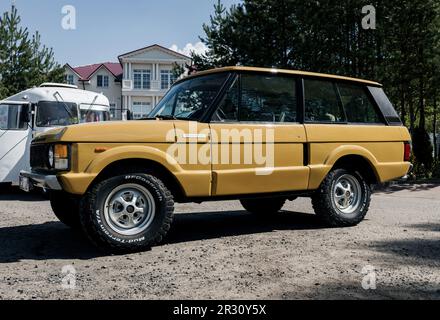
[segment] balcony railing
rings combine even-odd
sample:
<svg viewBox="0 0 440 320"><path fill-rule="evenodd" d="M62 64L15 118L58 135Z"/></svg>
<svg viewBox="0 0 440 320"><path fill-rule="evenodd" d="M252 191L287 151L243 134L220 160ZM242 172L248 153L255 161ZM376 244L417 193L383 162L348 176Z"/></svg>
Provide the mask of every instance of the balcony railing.
<svg viewBox="0 0 440 320"><path fill-rule="evenodd" d="M123 79L122 84L122 90L125 91L135 91L133 90L140 91L165 91L169 89L170 88L162 88L161 83L161 81L157 80L151 80L150 82L150 86L146 88L134 88L134 84L133 80L129 79Z"/></svg>

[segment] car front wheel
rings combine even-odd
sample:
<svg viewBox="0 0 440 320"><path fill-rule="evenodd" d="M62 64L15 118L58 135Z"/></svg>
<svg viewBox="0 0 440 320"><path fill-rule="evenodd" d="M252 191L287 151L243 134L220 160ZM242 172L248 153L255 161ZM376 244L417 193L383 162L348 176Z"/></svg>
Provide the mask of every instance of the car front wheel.
<svg viewBox="0 0 440 320"><path fill-rule="evenodd" d="M174 209L174 202L171 193L159 179L151 175L140 174L128 174L111 178L98 183L86 194L81 203L80 219L83 230L90 240L98 247L107 251L118 253L138 251L147 249L163 240L170 228L172 221Z"/></svg>
<svg viewBox="0 0 440 320"><path fill-rule="evenodd" d="M312 202L315 212L320 219L324 221L327 225L335 227L345 227L354 226L360 223L365 217L369 208L371 197L371 191L369 186L364 179L361 174L355 171L349 171L345 169L337 169L330 172L312 198Z"/></svg>

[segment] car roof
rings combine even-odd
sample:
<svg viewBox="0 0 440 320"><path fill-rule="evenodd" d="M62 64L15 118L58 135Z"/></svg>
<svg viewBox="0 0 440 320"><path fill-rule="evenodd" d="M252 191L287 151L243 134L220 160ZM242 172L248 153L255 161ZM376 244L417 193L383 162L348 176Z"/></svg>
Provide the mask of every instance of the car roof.
<svg viewBox="0 0 440 320"><path fill-rule="evenodd" d="M61 101L78 103L79 104L91 104L93 101L95 105L109 106L109 99L102 94L94 92L63 86L55 86L55 84L50 85L46 84L46 85L25 90L3 100L2 102L16 101L24 103L27 102L36 103L40 101L53 101L55 102L59 100L58 93L61 97Z"/></svg>
<svg viewBox="0 0 440 320"><path fill-rule="evenodd" d="M183 79L182 80L195 77L212 74L224 72L251 72L260 73L281 74L296 75L310 77L330 79L346 81L361 83L372 86L379 87L383 87L380 83L373 81L362 79L329 74L310 72L294 70L271 68L248 67L240 66L228 66L230 67L225 67L207 70L198 72Z"/></svg>

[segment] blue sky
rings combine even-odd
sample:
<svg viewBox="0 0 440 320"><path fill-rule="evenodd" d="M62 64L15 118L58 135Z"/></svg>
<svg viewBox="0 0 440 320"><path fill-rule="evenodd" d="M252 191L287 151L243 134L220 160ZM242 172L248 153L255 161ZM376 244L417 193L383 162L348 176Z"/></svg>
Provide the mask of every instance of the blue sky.
<svg viewBox="0 0 440 320"><path fill-rule="evenodd" d="M117 55L155 43L168 47L175 45L182 50L188 43L195 44L199 41L198 36L203 35L202 24L209 21L209 17L213 12L213 6L218 0L91 0L15 0L17 8L22 18L22 25L28 27L31 32L38 30L42 36L42 42L48 46L53 47L57 61L62 64L67 62L74 66L109 61L117 61ZM64 30L61 25L63 16L62 9L64 5L73 5L76 10L76 30ZM13 0L0 0L0 13L9 10ZM238 0L221 0L227 6L241 1Z"/></svg>

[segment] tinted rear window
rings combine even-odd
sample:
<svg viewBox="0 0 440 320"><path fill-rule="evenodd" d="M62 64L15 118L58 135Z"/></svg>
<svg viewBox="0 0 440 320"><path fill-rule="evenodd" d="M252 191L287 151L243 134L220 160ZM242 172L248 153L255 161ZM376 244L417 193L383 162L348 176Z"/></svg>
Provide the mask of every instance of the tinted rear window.
<svg viewBox="0 0 440 320"><path fill-rule="evenodd" d="M392 125L402 125L402 124L401 120L387 96L382 88L374 87L368 87L368 89L379 107L382 114L388 123Z"/></svg>

